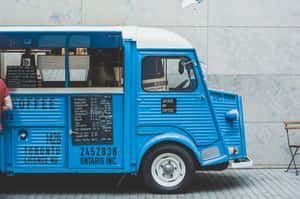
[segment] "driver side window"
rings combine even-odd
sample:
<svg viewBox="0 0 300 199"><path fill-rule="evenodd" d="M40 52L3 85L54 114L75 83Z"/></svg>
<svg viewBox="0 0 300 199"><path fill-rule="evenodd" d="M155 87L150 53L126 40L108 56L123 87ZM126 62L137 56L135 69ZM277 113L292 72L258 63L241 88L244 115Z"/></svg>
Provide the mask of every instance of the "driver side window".
<svg viewBox="0 0 300 199"><path fill-rule="evenodd" d="M146 56L142 61L142 87L145 91L152 92L172 92L177 91L186 92L190 92L196 89L197 85L197 82L193 67L192 62L188 57L180 56L173 57L171 56Z"/></svg>

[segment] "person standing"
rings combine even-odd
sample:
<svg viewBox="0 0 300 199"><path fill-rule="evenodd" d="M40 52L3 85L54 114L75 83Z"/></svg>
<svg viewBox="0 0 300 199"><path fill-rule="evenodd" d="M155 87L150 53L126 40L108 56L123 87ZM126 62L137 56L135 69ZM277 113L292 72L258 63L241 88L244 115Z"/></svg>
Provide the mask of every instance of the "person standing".
<svg viewBox="0 0 300 199"><path fill-rule="evenodd" d="M10 97L8 89L5 83L1 78L0 80L0 102L1 106L0 117L1 119L1 112L3 111L12 110L13 107L11 97ZM0 133L2 130L2 122L0 122Z"/></svg>
<svg viewBox="0 0 300 199"><path fill-rule="evenodd" d="M10 97L8 89L5 83L1 78L0 80L0 105L1 103L0 117L1 119L1 112L4 111L11 110L13 107L11 97ZM3 150L3 144L4 140L2 138L2 121L0 121L0 174L1 172L2 165L4 162L3 158L1 155L1 150Z"/></svg>

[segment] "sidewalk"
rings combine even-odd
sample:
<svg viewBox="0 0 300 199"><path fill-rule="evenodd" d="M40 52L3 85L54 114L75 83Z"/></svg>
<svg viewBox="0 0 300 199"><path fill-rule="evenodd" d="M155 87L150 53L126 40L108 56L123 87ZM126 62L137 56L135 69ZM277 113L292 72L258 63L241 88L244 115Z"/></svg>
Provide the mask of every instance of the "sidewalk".
<svg viewBox="0 0 300 199"><path fill-rule="evenodd" d="M62 175L39 176L30 176L0 177L0 199L81 199L85 198L92 199L153 199L157 198L162 199L166 198L183 199L200 199L223 198L232 199L249 198L276 199L282 198L286 199L289 198L293 199L300 198L300 176L295 176L295 172L292 170L286 174L283 169L227 169L229 170L214 172L198 172L192 184L186 192L188 193L172 195L161 195L148 193L141 179L129 176L123 182L119 188L115 187L117 180L120 176L102 175L66 176Z"/></svg>

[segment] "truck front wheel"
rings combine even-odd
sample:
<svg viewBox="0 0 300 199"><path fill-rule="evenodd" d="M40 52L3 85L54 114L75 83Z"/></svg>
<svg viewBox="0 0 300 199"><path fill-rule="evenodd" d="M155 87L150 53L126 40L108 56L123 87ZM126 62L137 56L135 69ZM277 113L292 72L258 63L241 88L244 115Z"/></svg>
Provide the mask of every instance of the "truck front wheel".
<svg viewBox="0 0 300 199"><path fill-rule="evenodd" d="M189 152L185 148L175 145L164 145L154 150L149 152L144 161L143 168L143 174L146 185L154 191L162 193L174 193L182 191L190 182L195 172L194 162Z"/></svg>

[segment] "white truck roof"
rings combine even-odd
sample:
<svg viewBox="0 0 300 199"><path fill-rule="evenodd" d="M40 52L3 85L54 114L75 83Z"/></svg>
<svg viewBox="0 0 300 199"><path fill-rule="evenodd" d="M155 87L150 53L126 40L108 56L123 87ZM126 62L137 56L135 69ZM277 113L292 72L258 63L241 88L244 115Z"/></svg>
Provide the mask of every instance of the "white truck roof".
<svg viewBox="0 0 300 199"><path fill-rule="evenodd" d="M0 26L0 32L13 31L50 31L56 32L63 31L106 31L121 31L122 33L123 39L131 39L137 42L137 48L161 48L172 49L183 48L188 49L192 48L191 43L186 40L186 39L175 33L170 31L158 28L147 27L125 26L111 26L113 27L107 26L22 26L24 27L16 26Z"/></svg>

